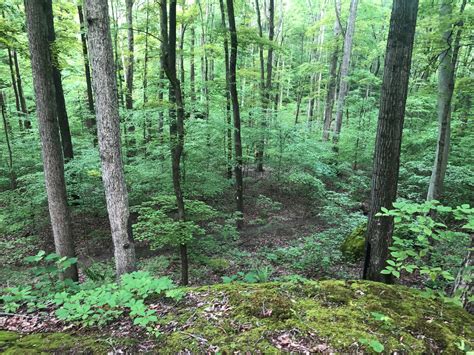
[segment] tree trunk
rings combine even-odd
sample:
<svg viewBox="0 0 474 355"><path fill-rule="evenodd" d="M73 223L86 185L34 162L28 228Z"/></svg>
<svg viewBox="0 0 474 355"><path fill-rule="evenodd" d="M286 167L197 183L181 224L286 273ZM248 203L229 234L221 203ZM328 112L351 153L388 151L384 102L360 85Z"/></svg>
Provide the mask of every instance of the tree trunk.
<svg viewBox="0 0 474 355"><path fill-rule="evenodd" d="M237 210L240 214L237 224L237 228L241 228L243 224L243 215L244 211L243 204L243 185L242 166L243 162L242 157L241 129L240 114L236 78L237 51L238 45L238 41L235 21L233 0L226 0L227 4L227 12L228 16L231 45L229 64L229 89L232 102L234 125L234 143L235 161L234 172L236 180L236 200Z"/></svg>
<svg viewBox="0 0 474 355"><path fill-rule="evenodd" d="M418 0L394 0L393 4L386 50L384 71L375 148L372 178L370 208L366 238L366 251L363 278L376 281L390 282L392 277L380 273L386 265L393 234L393 218L376 216L380 211L382 207L390 209L396 198L399 172L400 152L411 61L418 6Z"/></svg>
<svg viewBox="0 0 474 355"><path fill-rule="evenodd" d="M224 0L219 0L221 15L221 19L222 25L224 29L224 39L223 43L226 86L225 94L226 104L226 116L227 130L226 139L227 143L226 147L227 153L227 178L230 179L232 178L232 127L231 114L230 89L229 85L230 81L229 64L229 49L225 11Z"/></svg>
<svg viewBox="0 0 474 355"><path fill-rule="evenodd" d="M331 61L329 73L329 80L327 86L326 102L324 115L323 130L323 140L328 141L331 128L335 95L336 93L337 66L338 62L341 28L337 18L334 25L334 33L335 43L333 52L331 57ZM341 6L341 0L336 0L336 5L335 9L336 13L340 12Z"/></svg>
<svg viewBox="0 0 474 355"><path fill-rule="evenodd" d="M11 146L10 141L8 124L6 116L5 104L4 93L0 90L0 106L2 117L5 134L5 138L7 147L8 155L8 165L9 171L10 187L12 190L16 188L16 176L13 167L13 155Z"/></svg>
<svg viewBox="0 0 474 355"><path fill-rule="evenodd" d="M438 73L438 109L437 107L439 124L437 145L434 163L428 189L427 200L439 200L442 194L444 178L446 173L450 147L451 117L451 107L452 99L455 83L455 70L458 54L461 28L457 32L453 51L453 30L449 21L442 21L442 23L449 23L449 29L443 32L443 42L447 48L441 53L439 58L440 62ZM447 0L443 0L440 9L440 17L443 19L449 19L452 15L452 1ZM461 9L461 14L466 4L466 0L464 0Z"/></svg>
<svg viewBox="0 0 474 355"><path fill-rule="evenodd" d="M172 169L172 177L178 212L178 220L185 222L185 208L183 194L181 184L181 170L180 165L184 144L184 119L185 117L184 104L180 82L177 77L176 62L176 10L177 0L170 0L169 15L168 17L167 0L161 0L160 4L161 24L160 22L161 36L161 61L162 67L170 83L170 102L174 105L170 110L170 138ZM184 286L188 284L188 268L187 249L185 244L180 245L181 265L181 282Z"/></svg>
<svg viewBox="0 0 474 355"><path fill-rule="evenodd" d="M8 56L10 72L11 76L12 86L14 91L16 108L18 115L21 111L20 104L18 93L17 84L15 76L15 72L14 68L12 52L11 52L10 48L7 49L8 53ZM19 119L20 125L20 130L22 127L22 121L23 120Z"/></svg>
<svg viewBox="0 0 474 355"><path fill-rule="evenodd" d="M26 102L23 91L22 80L21 78L19 66L17 52L13 50L13 57L16 75L18 93L19 97L21 110L26 117L24 121L24 128L27 129L31 129L31 122L28 118L28 114L29 114L27 107Z"/></svg>
<svg viewBox="0 0 474 355"><path fill-rule="evenodd" d="M127 190L122 162L120 135L120 122L118 106L117 86L109 21L107 0L85 0L85 13L88 26L88 46L90 54L90 61L92 68L92 80L94 88L96 108L99 146L102 168L102 177L105 191L107 207L114 246L114 253L117 278L124 274L135 270L135 249L130 220Z"/></svg>
<svg viewBox="0 0 474 355"><path fill-rule="evenodd" d="M334 144L338 144L339 136L341 131L345 99L348 92L349 79L348 75L350 66L350 60L351 56L353 39L355 28L358 0L351 0L349 17L344 39L343 54L340 76L340 84L338 97L337 101L336 118L333 140Z"/></svg>
<svg viewBox="0 0 474 355"><path fill-rule="evenodd" d="M61 137L61 141L64 158L66 162L74 158L74 156L68 117L64 95L62 84L61 73L59 67L59 58L56 43L56 38L54 26L54 17L53 13L52 0L47 0L47 9L46 9L48 28L48 35L49 47L51 51L52 69L53 80L55 88L56 110L60 133Z"/></svg>
<svg viewBox="0 0 474 355"><path fill-rule="evenodd" d="M134 45L133 22L132 10L133 6L133 0L125 0L126 6L127 30L127 36L128 54L126 70L125 74L126 86L126 108L131 110L133 107L133 102L132 98L133 90L134 59Z"/></svg>
<svg viewBox="0 0 474 355"><path fill-rule="evenodd" d="M193 24L191 28L191 32L190 63L190 90L191 106L191 110L194 111L194 106L196 101L195 82L195 52L195 28Z"/></svg>
<svg viewBox="0 0 474 355"><path fill-rule="evenodd" d="M113 38L114 60L117 77L118 87L117 92L120 102L121 106L124 107L125 103L124 104L123 94L122 77L121 72L123 68L119 57L118 38L118 14L117 3L114 9L114 2L115 0L111 0L111 11L113 22L114 29L113 32Z"/></svg>
<svg viewBox="0 0 474 355"><path fill-rule="evenodd" d="M85 26L82 6L78 5L79 23L80 21L81 37L82 48L84 63L84 67L86 79L87 93L88 103L88 107L91 114L95 114L94 109L94 105L92 89L90 69L88 57L87 43L86 38L86 30ZM95 122L93 122L91 126L95 126Z"/></svg>
<svg viewBox="0 0 474 355"><path fill-rule="evenodd" d="M73 243L64 174L64 165L59 134L56 110L56 101L50 99L55 97L55 91L52 73L52 67L51 54L49 49L47 16L48 0L25 0L25 7L30 53L36 103L37 116L42 147L42 152L45 182L50 216L56 251L60 256L74 257L75 253ZM65 270L62 277L78 281L77 265L75 264Z"/></svg>

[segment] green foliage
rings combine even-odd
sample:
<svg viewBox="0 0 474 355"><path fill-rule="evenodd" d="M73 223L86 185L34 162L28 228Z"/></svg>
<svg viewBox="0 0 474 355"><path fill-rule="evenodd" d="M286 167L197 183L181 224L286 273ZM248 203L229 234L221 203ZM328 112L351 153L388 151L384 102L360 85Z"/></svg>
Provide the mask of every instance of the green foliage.
<svg viewBox="0 0 474 355"><path fill-rule="evenodd" d="M266 267L259 268L246 273L242 272L238 272L237 274L230 276L222 276L222 280L225 284L237 281L240 281L248 283L259 283L268 282L273 271L271 267L265 266Z"/></svg>
<svg viewBox="0 0 474 355"><path fill-rule="evenodd" d="M145 304L145 300L155 297L165 296L178 302L184 295L184 291L178 289L168 277L154 278L147 272L135 272L123 275L120 283L110 283L97 287L89 288L85 287L77 293L62 292L54 294L54 302L58 307L56 314L59 319L87 326L102 326L126 313L133 319L134 324L142 327L154 335L160 334L154 327L158 319L156 312Z"/></svg>
<svg viewBox="0 0 474 355"><path fill-rule="evenodd" d="M363 345L368 345L371 349L377 353L382 353L384 350L385 349L383 344L381 343L376 339L359 338L359 342Z"/></svg>
<svg viewBox="0 0 474 355"><path fill-rule="evenodd" d="M9 287L2 289L1 296L3 307L7 312L16 312L20 307L25 306L30 311L46 308L49 302L48 297L57 292L63 292L66 290L76 290L78 286L69 279L61 280L59 278L60 274L77 262L76 258L61 257L55 253L47 254L42 250L35 255L25 258L25 261L32 264L31 271L34 277L31 285L23 285L16 287Z"/></svg>
<svg viewBox="0 0 474 355"><path fill-rule="evenodd" d="M166 246L177 246L190 243L197 237L205 235L205 229L197 223L204 222L216 217L218 213L203 202L195 200L185 200L185 209L186 221L176 219L177 210L176 201L174 196L158 196L133 209L138 215L137 223L133 226L135 238L149 242L151 249L157 249Z"/></svg>
<svg viewBox="0 0 474 355"><path fill-rule="evenodd" d="M381 272L400 278L403 272L412 273L417 269L421 275L428 275L428 285L438 287L446 285L446 283L454 280L454 273L462 260L463 255L456 251L455 245L459 243L463 248L458 249L462 253L468 248L469 236L466 232L474 230L474 209L468 205L464 205L453 208L441 205L438 201L429 201L419 204L401 201L393 204L394 208L390 210L382 208L382 212L377 215L381 217L393 217L395 224L395 232L393 238L393 244L390 248L392 257L387 261L388 266ZM451 254L457 254L457 259L452 259L452 255L444 255L443 250L451 250ZM451 221L451 229L444 222L446 220Z"/></svg>
<svg viewBox="0 0 474 355"><path fill-rule="evenodd" d="M344 257L352 261L356 261L361 260L364 254L365 250L365 235L367 227L367 223L362 223L347 236L341 245L340 249Z"/></svg>

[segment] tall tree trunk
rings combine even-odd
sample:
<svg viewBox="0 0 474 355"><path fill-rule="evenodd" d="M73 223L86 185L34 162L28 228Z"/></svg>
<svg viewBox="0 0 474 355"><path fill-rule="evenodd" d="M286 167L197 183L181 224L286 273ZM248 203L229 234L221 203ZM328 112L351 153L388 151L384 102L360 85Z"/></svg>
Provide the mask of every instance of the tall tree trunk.
<svg viewBox="0 0 474 355"><path fill-rule="evenodd" d="M21 111L19 98L17 86L17 82L15 76L15 71L13 61L13 57L10 48L7 49L8 53L8 57L10 72L12 84L12 87L14 91L16 108L17 112L20 113ZM20 128L22 128L22 121L21 119L19 120L20 124Z"/></svg>
<svg viewBox="0 0 474 355"><path fill-rule="evenodd" d="M36 103L37 116L42 147L42 152L45 182L50 216L56 251L60 256L75 257L72 235L64 174L64 165L59 134L56 110L56 101L50 99L55 97L55 91L52 72L51 54L49 49L47 16L48 0L25 0L25 7L27 27ZM77 267L75 263L65 271L62 276L77 281L78 279Z"/></svg>
<svg viewBox="0 0 474 355"><path fill-rule="evenodd" d="M146 106L148 101L147 89L148 81L147 74L148 76L148 63L149 57L148 50L149 52L148 46L149 47L148 43L149 21L149 4L147 0L145 4L146 9L145 30L145 43L143 65L143 80L142 84L143 88L143 98L144 120L143 126L144 142L149 143L151 139L151 129L150 125L148 121L147 108ZM146 146L145 148L145 155L146 153Z"/></svg>
<svg viewBox="0 0 474 355"><path fill-rule="evenodd" d="M443 24L449 24L449 28L443 34L443 42L447 48L441 53L439 58L440 62L438 73L438 120L439 124L437 145L434 163L428 189L427 200L438 200L442 194L444 178L446 173L450 147L451 117L451 107L452 99L455 83L455 70L458 54L461 28L459 29L454 42L454 50L452 38L454 30L451 28L452 24L447 21L452 15L452 1L447 0L443 0L440 7L440 15ZM466 4L466 0L464 0L461 6L461 14Z"/></svg>
<svg viewBox="0 0 474 355"><path fill-rule="evenodd" d="M74 156L68 117L64 95L60 70L59 65L59 55L56 44L56 38L54 26L54 17L53 13L52 0L47 0L47 9L46 9L48 28L48 33L49 47L51 51L52 69L53 80L55 88L56 112L61 137L61 141L64 158L66 162L74 158Z"/></svg>
<svg viewBox="0 0 474 355"><path fill-rule="evenodd" d="M122 82L123 82L121 73L123 68L121 62L119 54L118 31L118 4L115 4L114 8L114 2L119 0L110 0L111 7L111 11L113 22L113 39L114 61L116 70L118 86L118 96L122 107L126 106L125 105L123 94L123 86Z"/></svg>
<svg viewBox="0 0 474 355"><path fill-rule="evenodd" d="M164 99L164 88L163 86L165 78L165 74L163 68L160 68L159 80L158 89L158 100L159 104L162 104ZM159 110L158 113L158 135L160 146L163 142L163 135L164 119L164 115L163 111Z"/></svg>
<svg viewBox="0 0 474 355"><path fill-rule="evenodd" d="M31 122L28 117L29 112L28 111L24 94L23 89L22 82L19 65L18 60L18 56L16 51L13 51L13 57L16 75L18 94L19 97L21 110L26 117L24 120L24 128L27 129L31 129Z"/></svg>
<svg viewBox="0 0 474 355"><path fill-rule="evenodd" d="M87 90L88 106L89 110L91 114L95 114L94 109L94 105L92 89L90 69L88 57L87 43L86 38L86 30L84 22L83 10L81 5L77 6L79 17L80 26L81 34L81 39L83 56ZM96 125L93 121L91 126Z"/></svg>
<svg viewBox="0 0 474 355"><path fill-rule="evenodd" d="M193 24L191 28L191 32L190 63L190 92L191 106L191 110L194 111L194 106L196 101L195 82L195 27Z"/></svg>
<svg viewBox="0 0 474 355"><path fill-rule="evenodd" d="M219 0L221 15L221 19L222 25L224 29L224 39L223 43L224 55L225 72L226 84L225 96L226 102L226 115L227 131L226 138L227 146L226 144L227 156L227 178L230 179L232 178L232 128L231 114L230 89L229 85L230 81L229 64L229 49L227 29L224 0Z"/></svg>
<svg viewBox="0 0 474 355"><path fill-rule="evenodd" d="M376 216L382 208L392 209L392 203L396 200L399 171L400 152L410 69L418 6L418 0L394 0L392 8L391 18L386 50L384 72L381 94L375 150L371 189L370 209L366 237L366 251L363 278L376 281L390 282L392 277L380 273L386 265L393 234L393 218Z"/></svg>
<svg viewBox="0 0 474 355"><path fill-rule="evenodd" d="M5 104L5 100L4 93L0 90L0 106L3 123L8 154L8 165L9 171L10 187L12 190L16 188L16 177L13 166L13 155L11 146L10 141L8 124L6 116Z"/></svg>
<svg viewBox="0 0 474 355"><path fill-rule="evenodd" d="M234 171L236 182L236 199L237 211L241 214L241 218L238 218L237 227L241 228L243 224L243 215L244 211L243 196L243 184L242 167L243 163L242 154L241 131L240 112L238 97L236 78L237 51L238 45L238 41L235 20L233 0L226 0L230 35L231 46L229 62L229 89L232 102L234 125L234 141L235 163Z"/></svg>
<svg viewBox="0 0 474 355"><path fill-rule="evenodd" d="M160 22L161 36L161 63L170 84L170 100L173 106L170 110L170 138L172 169L172 177L178 212L178 220L185 222L185 208L183 194L181 184L181 170L180 165L184 144L184 121L185 117L184 104L180 82L177 77L176 62L176 10L177 0L171 0L169 7L169 15L168 17L167 0L161 0L160 4L161 24ZM187 248L186 244L180 244L181 268L181 282L184 286L188 284L188 269Z"/></svg>
<svg viewBox="0 0 474 355"><path fill-rule="evenodd" d="M102 167L102 177L105 191L107 207L114 246L114 253L117 278L124 274L135 270L135 249L131 226L127 190L122 161L120 137L120 120L118 107L117 86L109 21L107 0L85 0L85 14L88 25L88 45L92 70L92 79L94 90L97 115L97 120L99 147Z"/></svg>
<svg viewBox="0 0 474 355"><path fill-rule="evenodd" d="M343 55L340 74L340 83L338 97L337 101L336 118L333 140L336 145L338 143L339 137L341 131L345 99L348 92L349 82L348 74L349 74L350 63L353 39L355 28L356 17L358 4L358 0L351 0L349 17L347 27L345 34L343 50Z"/></svg>
<svg viewBox="0 0 474 355"><path fill-rule="evenodd" d="M126 70L125 74L126 80L126 108L131 110L133 107L133 101L132 97L133 93L133 86L134 64L134 45L133 22L132 10L133 6L133 0L125 0L126 6L127 30L127 36L128 54Z"/></svg>
<svg viewBox="0 0 474 355"><path fill-rule="evenodd" d="M341 28L338 19L336 18L334 26L334 33L335 43L333 51L331 58L329 74L329 80L327 86L326 102L325 106L323 128L323 141L329 141L329 135L333 118L333 112L334 102L336 91L337 67L339 55L340 47L340 40ZM337 13L341 11L341 0L336 0L336 4L335 9L336 13L336 17L338 17Z"/></svg>

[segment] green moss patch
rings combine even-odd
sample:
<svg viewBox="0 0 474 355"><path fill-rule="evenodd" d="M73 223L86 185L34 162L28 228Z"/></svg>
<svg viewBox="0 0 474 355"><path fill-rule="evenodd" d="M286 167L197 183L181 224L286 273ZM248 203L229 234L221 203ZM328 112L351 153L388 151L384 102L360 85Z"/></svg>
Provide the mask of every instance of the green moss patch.
<svg viewBox="0 0 474 355"><path fill-rule="evenodd" d="M356 261L361 260L364 254L365 244L365 235L367 226L366 223L363 223L353 230L351 234L347 236L341 245L340 249L343 255L347 260L352 261Z"/></svg>
<svg viewBox="0 0 474 355"><path fill-rule="evenodd" d="M463 342L472 348L474 336L474 318L460 307L424 297L420 291L397 285L388 285L365 281L327 281L313 282L249 284L237 283L188 289L186 297L176 305L159 310L159 328L161 335L154 342L156 351L171 353L188 350L194 352L257 352L270 353L279 351L310 352L374 352L368 344L375 342L382 344L386 353L462 353L457 345ZM89 336L63 333L22 335L9 332L0 332L0 351L8 354L27 353L105 353L112 348L107 335Z"/></svg>

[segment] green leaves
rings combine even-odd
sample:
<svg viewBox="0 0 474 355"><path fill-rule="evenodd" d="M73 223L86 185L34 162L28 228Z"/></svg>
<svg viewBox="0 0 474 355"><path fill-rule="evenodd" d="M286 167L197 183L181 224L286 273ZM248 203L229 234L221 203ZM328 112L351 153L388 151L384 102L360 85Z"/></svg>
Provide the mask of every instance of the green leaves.
<svg viewBox="0 0 474 355"><path fill-rule="evenodd" d="M361 338L360 337L359 342L364 345L368 345L372 350L378 353L380 353L384 351L384 345L381 343L376 339L370 339L370 340L366 338Z"/></svg>

